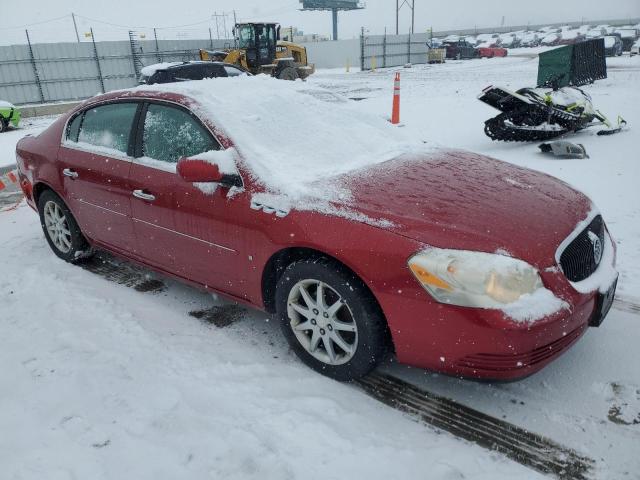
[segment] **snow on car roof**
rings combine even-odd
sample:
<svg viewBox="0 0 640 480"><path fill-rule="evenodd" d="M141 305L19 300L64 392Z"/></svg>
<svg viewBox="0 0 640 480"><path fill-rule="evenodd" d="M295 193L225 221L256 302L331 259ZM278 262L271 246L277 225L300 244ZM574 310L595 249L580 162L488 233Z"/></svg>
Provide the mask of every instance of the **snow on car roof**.
<svg viewBox="0 0 640 480"><path fill-rule="evenodd" d="M140 71L142 75L148 76L152 76L156 71L160 70L164 70L170 67L180 65L184 62L165 62L163 63L159 63L150 65L143 67Z"/></svg>
<svg viewBox="0 0 640 480"><path fill-rule="evenodd" d="M1 100L0 101L0 108L14 108L14 105L9 102Z"/></svg>
<svg viewBox="0 0 640 480"><path fill-rule="evenodd" d="M374 115L357 111L352 102L330 91L302 82L288 82L274 79L265 75L250 77L238 77L135 87L132 92L171 92L191 98L194 102L191 106L195 112L209 118L232 139L248 171L272 193L283 193L294 199L317 194L310 185L317 181L386 161L406 153L427 150L423 142L410 136L402 129L391 125L385 117L386 112ZM324 199L331 200L331 194L323 186Z"/></svg>

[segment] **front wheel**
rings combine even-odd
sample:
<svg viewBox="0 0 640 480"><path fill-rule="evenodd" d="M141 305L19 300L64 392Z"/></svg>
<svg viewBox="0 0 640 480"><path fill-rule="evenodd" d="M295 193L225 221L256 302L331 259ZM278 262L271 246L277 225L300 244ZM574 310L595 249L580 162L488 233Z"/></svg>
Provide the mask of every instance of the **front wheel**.
<svg viewBox="0 0 640 480"><path fill-rule="evenodd" d="M277 78L283 80L294 81L298 79L299 77L298 73L295 67L291 66L289 66L284 68L278 73Z"/></svg>
<svg viewBox="0 0 640 480"><path fill-rule="evenodd" d="M304 363L320 373L340 381L352 381L369 373L384 358L388 341L386 321L373 297L359 279L339 265L327 259L308 259L294 262L287 268L278 282L276 292L276 305L283 332L293 350Z"/></svg>
<svg viewBox="0 0 640 480"><path fill-rule="evenodd" d="M90 246L81 231L75 219L62 199L51 190L46 190L40 196L38 200L38 207L41 223L46 240L53 251L58 257L68 262L74 263L91 255L92 251Z"/></svg>

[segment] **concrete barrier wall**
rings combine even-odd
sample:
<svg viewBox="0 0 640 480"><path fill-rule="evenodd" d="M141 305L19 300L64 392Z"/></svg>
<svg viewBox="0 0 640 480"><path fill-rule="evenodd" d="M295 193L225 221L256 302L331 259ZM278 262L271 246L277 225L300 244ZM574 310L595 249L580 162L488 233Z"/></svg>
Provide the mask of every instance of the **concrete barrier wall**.
<svg viewBox="0 0 640 480"><path fill-rule="evenodd" d="M360 39L351 39L345 40L305 43L301 45L306 47L310 62L315 64L317 68L345 68L348 61L351 66L359 67L360 63Z"/></svg>

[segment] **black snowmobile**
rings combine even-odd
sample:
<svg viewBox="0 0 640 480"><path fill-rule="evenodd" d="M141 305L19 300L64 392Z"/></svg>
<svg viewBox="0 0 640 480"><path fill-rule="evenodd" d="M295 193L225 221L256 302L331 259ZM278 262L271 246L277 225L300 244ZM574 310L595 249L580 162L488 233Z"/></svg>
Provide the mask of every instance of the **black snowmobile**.
<svg viewBox="0 0 640 480"><path fill-rule="evenodd" d="M483 102L501 111L499 115L485 122L485 132L492 140L511 141L544 141L593 126L603 125L607 128L598 131L598 135L607 135L619 132L626 123L622 118L618 117L618 123L615 127L604 115L593 107L590 96L578 87L548 88L544 87L532 88L523 88L515 92L499 87L490 86L484 90L478 98Z"/></svg>
<svg viewBox="0 0 640 480"><path fill-rule="evenodd" d="M545 141L572 132L596 125L604 125L606 128L598 132L599 135L618 133L626 122L618 116L618 123L615 127L604 115L593 107L591 97L579 87L607 77L606 57L603 39L594 39L544 52L539 55L537 88L524 88L514 92L504 88L491 86L485 89L479 97L481 101L499 110L501 114L485 122L485 132L492 140L513 141Z"/></svg>

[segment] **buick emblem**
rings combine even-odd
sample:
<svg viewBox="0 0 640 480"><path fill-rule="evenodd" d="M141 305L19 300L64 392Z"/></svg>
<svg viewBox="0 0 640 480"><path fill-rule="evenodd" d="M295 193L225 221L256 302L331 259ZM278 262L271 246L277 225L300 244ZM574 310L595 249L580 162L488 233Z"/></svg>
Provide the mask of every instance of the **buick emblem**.
<svg viewBox="0 0 640 480"><path fill-rule="evenodd" d="M590 231L587 233L592 244L593 249L594 259L597 266L600 262L602 257L603 249L602 243L599 237L594 232Z"/></svg>

